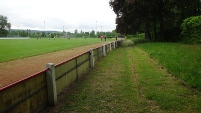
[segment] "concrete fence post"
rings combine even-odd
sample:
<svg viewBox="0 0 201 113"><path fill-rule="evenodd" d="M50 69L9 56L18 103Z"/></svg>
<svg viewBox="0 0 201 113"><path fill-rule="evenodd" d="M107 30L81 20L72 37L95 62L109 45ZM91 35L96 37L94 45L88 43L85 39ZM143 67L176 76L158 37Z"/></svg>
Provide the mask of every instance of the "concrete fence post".
<svg viewBox="0 0 201 113"><path fill-rule="evenodd" d="M111 52L112 50L112 43L110 41L109 46Z"/></svg>
<svg viewBox="0 0 201 113"><path fill-rule="evenodd" d="M57 95L56 88L55 73L55 67L53 63L48 63L46 66L46 68L50 68L49 69L46 73L47 88L48 97L48 101L49 105L55 106L57 102Z"/></svg>
<svg viewBox="0 0 201 113"><path fill-rule="evenodd" d="M93 49L90 49L90 66L93 67L94 67L94 54Z"/></svg>
<svg viewBox="0 0 201 113"><path fill-rule="evenodd" d="M118 47L118 43L117 42L119 41L115 41L116 47Z"/></svg>
<svg viewBox="0 0 201 113"><path fill-rule="evenodd" d="M102 59L103 54L102 47L99 47L98 50L98 61L101 57Z"/></svg>
<svg viewBox="0 0 201 113"><path fill-rule="evenodd" d="M104 43L103 48L103 55L105 58L106 54L106 45Z"/></svg>
<svg viewBox="0 0 201 113"><path fill-rule="evenodd" d="M116 45L114 41L113 43L114 49L116 48L115 45Z"/></svg>

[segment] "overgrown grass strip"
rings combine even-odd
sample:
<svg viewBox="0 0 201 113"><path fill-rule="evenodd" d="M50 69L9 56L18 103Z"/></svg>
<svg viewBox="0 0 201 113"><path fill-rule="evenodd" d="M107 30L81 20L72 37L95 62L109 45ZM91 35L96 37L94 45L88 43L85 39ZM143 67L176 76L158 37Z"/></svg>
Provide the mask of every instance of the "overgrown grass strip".
<svg viewBox="0 0 201 113"><path fill-rule="evenodd" d="M187 112L191 113L196 112L201 112L201 103L200 105L201 97L200 92L196 92L196 91L188 87L183 85L182 82L173 77L169 74L158 64L153 60L149 59L149 55L140 49L136 47L137 48L133 48L133 53L135 53L134 60L135 61L136 73L138 74L138 78L139 82L142 87L142 92L145 97L146 100L149 100L155 103L165 112L183 112L183 113Z"/></svg>
<svg viewBox="0 0 201 113"><path fill-rule="evenodd" d="M141 49L145 50L150 56L152 58L156 59L162 65L167 68L168 72L175 76L176 77L183 80L190 85L190 86L201 90L201 45L188 45L176 43L170 43L152 42L148 42L150 43L145 43L138 45Z"/></svg>

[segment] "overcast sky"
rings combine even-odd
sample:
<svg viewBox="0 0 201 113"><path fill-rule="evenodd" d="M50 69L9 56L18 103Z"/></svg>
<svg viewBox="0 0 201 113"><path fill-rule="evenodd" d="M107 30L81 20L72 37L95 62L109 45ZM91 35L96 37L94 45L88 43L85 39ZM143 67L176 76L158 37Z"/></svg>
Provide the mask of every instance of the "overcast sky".
<svg viewBox="0 0 201 113"><path fill-rule="evenodd" d="M115 29L115 20L116 16L109 5L109 0L0 0L0 15L7 16L9 20L7 21L11 23L11 28L14 29L20 29L49 30L55 30L62 31L64 27L65 32L66 31L70 31L72 32L76 29L85 31L89 31L96 30L96 24L97 26L97 31L101 31L101 27L103 32L104 31L111 31Z"/></svg>

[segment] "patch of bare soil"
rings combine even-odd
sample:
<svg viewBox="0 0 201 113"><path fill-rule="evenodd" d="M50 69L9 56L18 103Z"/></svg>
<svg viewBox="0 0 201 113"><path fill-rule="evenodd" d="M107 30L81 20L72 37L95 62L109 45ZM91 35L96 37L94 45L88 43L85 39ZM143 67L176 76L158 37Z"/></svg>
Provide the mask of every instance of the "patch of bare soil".
<svg viewBox="0 0 201 113"><path fill-rule="evenodd" d="M102 43L94 44L80 47L74 48L68 50L64 50L46 54L35 56L17 60L6 62L0 63L0 88L5 86L22 79L26 77L30 76L40 71L44 70L47 63L51 63L58 64L75 56L87 51L92 48L97 48L95 47L102 46L105 42Z"/></svg>

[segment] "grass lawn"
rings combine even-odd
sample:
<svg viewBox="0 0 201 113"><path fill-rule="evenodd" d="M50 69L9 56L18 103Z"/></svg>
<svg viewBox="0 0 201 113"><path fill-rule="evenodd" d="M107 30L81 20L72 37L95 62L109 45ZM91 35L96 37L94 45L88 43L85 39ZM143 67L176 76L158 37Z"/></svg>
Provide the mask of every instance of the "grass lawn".
<svg viewBox="0 0 201 113"><path fill-rule="evenodd" d="M166 70L160 66L157 62L150 58L148 54L141 49L135 46L130 46L133 44L132 41L125 41L125 47L118 48L110 53L95 66L88 74L84 76L84 78L79 80L74 84L70 88L62 100L59 108L49 111L52 112L64 113L67 112L101 112L138 113L162 113L160 112L169 113L173 112L176 113L180 112L181 113L194 113L201 112L201 93L183 85L181 81L176 79L166 72Z"/></svg>
<svg viewBox="0 0 201 113"><path fill-rule="evenodd" d="M66 39L53 39L45 38L43 39L17 39L3 40L5 39L0 40L0 62L3 62L18 59L26 57L33 56L46 53L53 52L61 50L68 49L80 46L82 46L91 44L101 42L100 39L96 38L87 38L86 40L83 38L71 38L70 40Z"/></svg>

